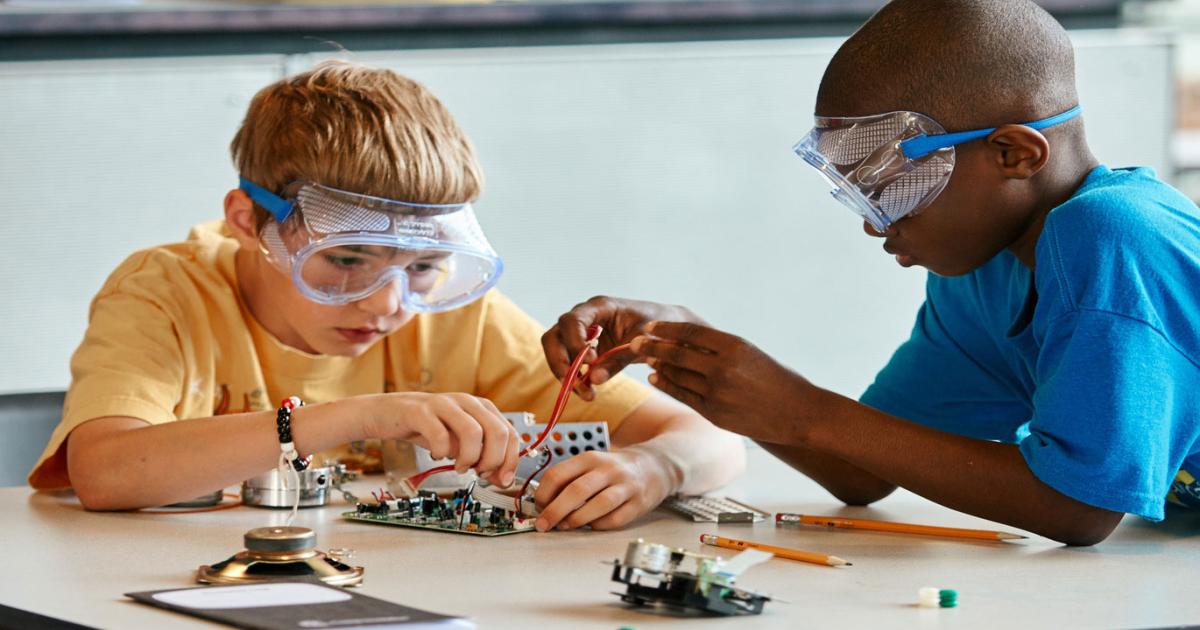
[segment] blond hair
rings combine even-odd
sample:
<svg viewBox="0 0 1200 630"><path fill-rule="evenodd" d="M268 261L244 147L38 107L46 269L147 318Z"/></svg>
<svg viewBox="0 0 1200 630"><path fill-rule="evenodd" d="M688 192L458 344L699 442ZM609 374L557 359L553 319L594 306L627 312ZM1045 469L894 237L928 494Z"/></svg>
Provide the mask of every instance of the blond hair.
<svg viewBox="0 0 1200 630"><path fill-rule="evenodd" d="M442 103L425 86L394 72L342 61L325 61L310 70L268 85L256 94L230 147L235 166L242 177L276 193L293 181L305 180L348 191L416 203L453 203L474 200L482 190L482 173L471 143ZM269 215L255 204L260 228Z"/></svg>

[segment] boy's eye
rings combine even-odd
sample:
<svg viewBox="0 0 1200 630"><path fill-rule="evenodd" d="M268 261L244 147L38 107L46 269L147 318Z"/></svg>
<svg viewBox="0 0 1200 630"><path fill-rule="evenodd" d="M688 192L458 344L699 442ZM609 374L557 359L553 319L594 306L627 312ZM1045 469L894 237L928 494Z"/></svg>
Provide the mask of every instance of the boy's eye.
<svg viewBox="0 0 1200 630"><path fill-rule="evenodd" d="M348 268L359 266L363 263L363 259L355 256L340 256L331 254L327 254L325 257L329 262L339 267Z"/></svg>
<svg viewBox="0 0 1200 630"><path fill-rule="evenodd" d="M427 262L417 262L408 266L407 270L411 273L423 274L431 272L436 268L434 264Z"/></svg>

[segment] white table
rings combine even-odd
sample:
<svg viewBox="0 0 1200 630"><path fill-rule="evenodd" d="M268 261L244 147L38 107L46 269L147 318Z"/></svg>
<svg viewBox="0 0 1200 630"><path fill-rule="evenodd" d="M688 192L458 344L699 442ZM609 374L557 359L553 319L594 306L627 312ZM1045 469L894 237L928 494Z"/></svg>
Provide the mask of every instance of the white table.
<svg viewBox="0 0 1200 630"><path fill-rule="evenodd" d="M528 533L486 538L347 522L338 516L347 507L338 499L332 506L302 510L294 523L317 531L319 548L348 547L357 551L352 563L366 567L363 594L441 612L471 616L481 628L652 628L664 626L762 628L848 627L983 628L1137 627L1200 624L1200 514L1173 509L1160 525L1129 516L1107 542L1092 548L1068 548L1038 537L1016 543L985 543L882 533L775 527L771 522L748 525L695 524L659 510L621 532ZM105 628L176 628L201 626L207 622L133 603L122 596L123 592L192 586L195 567L223 560L242 548L242 534L250 528L281 523L286 512L245 507L202 514L87 513L70 494L50 495L18 487L0 489L0 535L5 557L0 578L0 604ZM630 609L610 593L625 587L610 581L611 567L601 563L622 556L628 540L638 538L723 556L734 552L700 545L699 534L711 533L834 554L854 562L853 567L833 568L777 559L750 569L737 584L787 601L769 601L760 617L680 619ZM945 509L902 490L871 508L843 508L819 487L759 449L751 449L749 472L724 492L765 510L840 515L953 526L1011 530ZM925 585L957 589L958 609L920 609L915 606L917 589Z"/></svg>

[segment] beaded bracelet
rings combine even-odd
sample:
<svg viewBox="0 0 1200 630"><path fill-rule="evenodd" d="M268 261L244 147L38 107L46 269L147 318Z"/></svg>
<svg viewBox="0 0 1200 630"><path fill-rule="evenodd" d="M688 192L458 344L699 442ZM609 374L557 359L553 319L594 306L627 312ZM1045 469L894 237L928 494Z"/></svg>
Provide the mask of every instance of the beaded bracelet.
<svg viewBox="0 0 1200 630"><path fill-rule="evenodd" d="M290 424L292 411L296 408L305 405L299 397L291 396L282 401L277 413L277 427L283 459L291 465L297 472L305 470L309 465L311 457L301 457L295 448L292 437Z"/></svg>

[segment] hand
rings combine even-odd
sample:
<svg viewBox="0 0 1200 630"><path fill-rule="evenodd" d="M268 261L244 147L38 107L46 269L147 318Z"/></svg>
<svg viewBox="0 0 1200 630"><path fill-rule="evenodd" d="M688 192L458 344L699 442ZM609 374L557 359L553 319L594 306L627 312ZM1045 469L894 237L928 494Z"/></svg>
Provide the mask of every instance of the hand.
<svg viewBox="0 0 1200 630"><path fill-rule="evenodd" d="M665 305L651 302L601 296L596 296L574 307L559 318L558 322L543 335L542 343L550 369L559 380L564 378L574 358L585 346L588 326L600 324L603 330L595 356L615 347L625 344L644 332L644 325L655 320L708 324L685 307ZM622 352L606 359L603 363L592 365L587 377L577 384L576 390L584 400L594 400L593 386L602 384L637 358L632 352Z"/></svg>
<svg viewBox="0 0 1200 630"><path fill-rule="evenodd" d="M765 442L781 444L799 444L806 441L806 425L796 419L812 405L814 395L819 389L742 338L701 325L656 321L645 326L647 334L633 341L632 350L656 371L648 377L651 384L692 408L719 427Z"/></svg>
<svg viewBox="0 0 1200 630"><path fill-rule="evenodd" d="M491 401L463 393L440 394L405 392L372 396L370 411L365 418L365 437L407 440L427 448L433 460L448 457L454 459L456 472L462 473L472 468L491 483L506 487L512 483L518 461L519 443L516 431Z"/></svg>
<svg viewBox="0 0 1200 630"><path fill-rule="evenodd" d="M586 452L549 468L542 477L534 498L540 512L535 527L543 532L555 527L562 530L590 525L594 529L612 529L621 527L653 509L675 490L669 465L655 457L652 451L635 447L608 452Z"/></svg>

